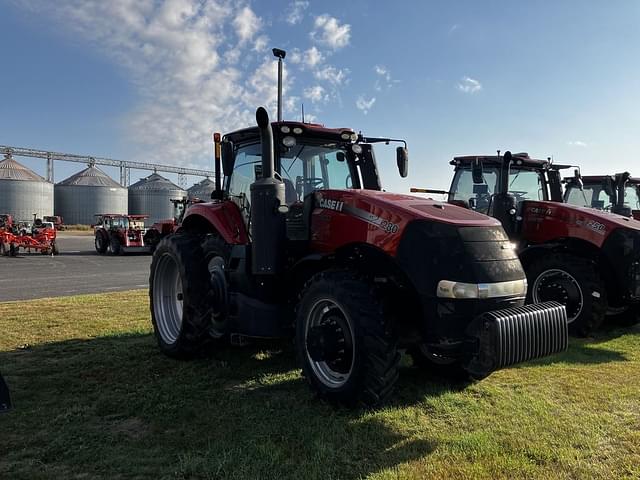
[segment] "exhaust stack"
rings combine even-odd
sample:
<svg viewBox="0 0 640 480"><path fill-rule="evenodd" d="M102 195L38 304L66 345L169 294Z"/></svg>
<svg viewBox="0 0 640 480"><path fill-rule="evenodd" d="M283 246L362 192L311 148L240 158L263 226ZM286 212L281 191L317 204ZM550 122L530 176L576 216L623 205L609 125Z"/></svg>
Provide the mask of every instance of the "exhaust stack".
<svg viewBox="0 0 640 480"><path fill-rule="evenodd" d="M283 265L285 238L285 215L281 211L281 206L285 206L285 186L283 180L274 177L274 146L272 129L268 113L263 107L259 107L256 112L256 120L260 133L262 152L262 169L261 176L250 185L251 208L252 264L252 272L257 275L274 275L279 273Z"/></svg>

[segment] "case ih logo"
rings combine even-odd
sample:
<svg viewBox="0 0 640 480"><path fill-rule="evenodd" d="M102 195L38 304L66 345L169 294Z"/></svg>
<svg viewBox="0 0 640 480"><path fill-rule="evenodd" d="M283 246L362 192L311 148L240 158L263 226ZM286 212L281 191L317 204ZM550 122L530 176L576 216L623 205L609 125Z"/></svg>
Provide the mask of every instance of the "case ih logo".
<svg viewBox="0 0 640 480"><path fill-rule="evenodd" d="M335 200L324 198L319 199L319 204L320 208L328 209L340 212L343 210L344 202L342 201Z"/></svg>
<svg viewBox="0 0 640 480"><path fill-rule="evenodd" d="M551 216L553 212L552 209L548 208L540 207L533 207L529 208L528 212L534 215L545 216Z"/></svg>

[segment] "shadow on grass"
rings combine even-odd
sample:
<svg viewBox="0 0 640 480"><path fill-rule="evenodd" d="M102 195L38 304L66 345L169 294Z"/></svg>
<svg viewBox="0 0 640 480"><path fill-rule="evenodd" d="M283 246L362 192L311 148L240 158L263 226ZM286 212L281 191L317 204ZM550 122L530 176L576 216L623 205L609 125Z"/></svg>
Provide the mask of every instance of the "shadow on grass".
<svg viewBox="0 0 640 480"><path fill-rule="evenodd" d="M330 406L315 398L299 374L292 349L288 343L273 343L239 349L229 348L209 358L188 362L181 362L167 358L160 353L151 335L126 335L46 344L8 352L0 352L0 364L12 392L14 411L0 418L0 478L62 478L78 475L101 476L138 476L145 478L338 478L355 479L429 454L436 446L435 442L408 438L394 431L385 419L392 409L375 412L351 411ZM400 389L405 401L449 391L448 387L430 384Z"/></svg>

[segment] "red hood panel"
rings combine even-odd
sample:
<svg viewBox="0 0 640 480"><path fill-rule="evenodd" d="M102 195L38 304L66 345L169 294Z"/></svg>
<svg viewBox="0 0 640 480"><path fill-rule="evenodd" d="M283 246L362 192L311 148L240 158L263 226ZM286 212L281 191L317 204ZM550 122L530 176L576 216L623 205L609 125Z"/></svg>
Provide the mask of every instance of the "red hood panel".
<svg viewBox="0 0 640 480"><path fill-rule="evenodd" d="M447 203L416 196L365 190L352 190L363 200L392 211L402 212L412 219L424 219L463 226L493 226L500 225L500 222L492 218L474 211Z"/></svg>
<svg viewBox="0 0 640 480"><path fill-rule="evenodd" d="M312 248L317 251L332 252L344 245L358 243L366 243L377 247L394 256L405 228L411 221L420 220L463 226L494 227L501 225L497 220L457 206L413 196L373 191L355 190L320 190L315 193L315 207L312 214Z"/></svg>
<svg viewBox="0 0 640 480"><path fill-rule="evenodd" d="M577 238L585 240L599 247L603 244L610 233L619 228L626 228L640 231L640 221L618 215L589 208L554 202L544 201L524 201L522 209L523 223L522 234L525 239L534 243L542 243L559 238Z"/></svg>

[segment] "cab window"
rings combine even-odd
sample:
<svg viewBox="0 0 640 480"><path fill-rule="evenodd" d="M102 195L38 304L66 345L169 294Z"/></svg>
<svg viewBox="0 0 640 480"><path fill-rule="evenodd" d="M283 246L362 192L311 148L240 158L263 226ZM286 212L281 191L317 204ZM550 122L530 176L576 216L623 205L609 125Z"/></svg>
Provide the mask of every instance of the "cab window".
<svg viewBox="0 0 640 480"><path fill-rule="evenodd" d="M636 185L628 185L625 189L625 196L624 203L629 206L633 210L640 210L640 197L638 193L638 189Z"/></svg>
<svg viewBox="0 0 640 480"><path fill-rule="evenodd" d="M509 192L514 195L518 203L525 200L546 200L546 189L541 173L534 170L526 170L522 169L516 170L511 169L509 180Z"/></svg>
<svg viewBox="0 0 640 480"><path fill-rule="evenodd" d="M473 183L472 173L470 169L459 169L456 173L451 190L452 192L450 200L462 201L470 208L485 214L488 212L491 196L495 191L497 180L497 175L495 169L485 169L483 176L484 183L478 184Z"/></svg>

